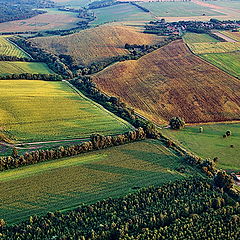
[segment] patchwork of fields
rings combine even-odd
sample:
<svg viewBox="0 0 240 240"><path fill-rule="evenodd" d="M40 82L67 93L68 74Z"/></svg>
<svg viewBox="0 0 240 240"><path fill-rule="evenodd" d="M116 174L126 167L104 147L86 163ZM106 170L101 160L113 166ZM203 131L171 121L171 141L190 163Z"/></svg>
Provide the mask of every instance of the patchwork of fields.
<svg viewBox="0 0 240 240"><path fill-rule="evenodd" d="M19 74L23 73L42 74L55 74L52 70L48 68L47 64L38 62L23 62L5 61L1 61L0 64L0 75L5 76L3 75Z"/></svg>
<svg viewBox="0 0 240 240"><path fill-rule="evenodd" d="M154 19L154 17L149 13L147 13L136 7L128 3L124 3L126 4L113 5L113 6L96 9L93 10L96 16L96 19L90 24L94 26L100 25L105 23L116 22L127 22L133 24L139 24L139 23L143 24L144 22L148 22Z"/></svg>
<svg viewBox="0 0 240 240"><path fill-rule="evenodd" d="M177 4L174 2L142 2L138 4L151 11L155 16L162 17L182 17L203 16L208 16L223 15L225 14L216 11L204 6L200 6L193 2L178 2Z"/></svg>
<svg viewBox="0 0 240 240"><path fill-rule="evenodd" d="M234 53L226 53L208 54L204 54L200 55L202 58L213 64L221 69L238 78L240 78L240 53L238 52Z"/></svg>
<svg viewBox="0 0 240 240"><path fill-rule="evenodd" d="M100 61L110 57L122 55L126 55L128 52L124 47L126 43L133 44L155 44L159 42L162 38L154 35L146 34L138 32L134 28L130 27L120 26L102 26L92 29L88 29L72 35L61 37L57 36L40 38L31 39L32 43L33 42L42 48L50 51L58 55L62 54L66 54L72 56L76 64L83 64L87 65L93 62Z"/></svg>
<svg viewBox="0 0 240 240"><path fill-rule="evenodd" d="M7 40L7 36L0 36L0 55L9 56L13 56L21 58L30 58L28 57L30 56L25 53L19 48Z"/></svg>
<svg viewBox="0 0 240 240"><path fill-rule="evenodd" d="M1 202L0 216L4 218L8 223L17 222L24 219L27 219L30 215L41 214L51 211L67 209L76 207L81 203L92 203L110 197L117 197L125 195L130 192L137 191L133 189L153 185L160 185L167 182L199 174L196 170L192 169L181 160L170 152L155 140L147 140L102 150L96 152L84 154L76 157L42 163L26 167L0 173L0 180L1 184L0 188ZM185 173L179 173L176 169L180 167L185 167Z"/></svg>
<svg viewBox="0 0 240 240"><path fill-rule="evenodd" d="M199 55L200 57L221 69L226 72L238 78L240 77L240 42L238 41L238 37L240 33L236 32L226 31L221 31L216 33L221 34L222 39L225 35L227 40L230 42L220 42L206 34L186 33L183 38L185 42L188 46L194 53Z"/></svg>
<svg viewBox="0 0 240 240"><path fill-rule="evenodd" d="M240 140L239 142L240 134L240 124L217 124L213 125L202 125L203 129L202 133L199 132L199 126L188 126L180 131L176 131L168 129L163 129L162 132L166 135L175 140L182 145L186 147L200 156L205 158L209 158L213 159L215 157L219 158L217 165L218 168L221 168L229 171L233 170L234 171L240 170L240 157L239 159L240 151ZM223 137L227 130L229 130L233 133L230 137L224 138ZM233 145L233 147L230 146Z"/></svg>
<svg viewBox="0 0 240 240"><path fill-rule="evenodd" d="M127 61L115 64L96 74L93 79L100 89L110 95L118 97L132 107L139 113L151 120L157 123L161 124L168 121L172 116L179 116L184 118L188 122L200 122L230 120L239 118L240 110L239 101L240 103L240 84L239 80L229 75L192 54L180 39L135 61Z"/></svg>
<svg viewBox="0 0 240 240"><path fill-rule="evenodd" d="M25 80L2 80L0 83L1 98L0 113L0 125L8 134L12 138L20 142L39 141L79 138L89 137L93 133L112 134L121 133L129 130L132 127L126 122L107 111L81 94L76 92L64 82L53 82Z"/></svg>

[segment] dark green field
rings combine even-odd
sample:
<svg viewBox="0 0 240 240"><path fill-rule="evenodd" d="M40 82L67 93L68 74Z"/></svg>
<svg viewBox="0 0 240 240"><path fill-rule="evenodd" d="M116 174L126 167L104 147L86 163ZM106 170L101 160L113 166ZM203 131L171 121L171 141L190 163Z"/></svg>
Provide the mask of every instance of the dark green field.
<svg viewBox="0 0 240 240"><path fill-rule="evenodd" d="M1 184L0 189L1 203L0 216L5 219L8 223L18 222L34 214L43 214L50 211L69 209L75 207L81 203L90 203L110 197L118 197L134 191L140 187L152 185L160 185L167 182L191 176L201 174L187 165L180 159L166 149L156 140L147 140L138 142L80 155L76 157L53 161L45 162L0 173L0 178ZM175 168L185 166L185 173L179 173Z"/></svg>

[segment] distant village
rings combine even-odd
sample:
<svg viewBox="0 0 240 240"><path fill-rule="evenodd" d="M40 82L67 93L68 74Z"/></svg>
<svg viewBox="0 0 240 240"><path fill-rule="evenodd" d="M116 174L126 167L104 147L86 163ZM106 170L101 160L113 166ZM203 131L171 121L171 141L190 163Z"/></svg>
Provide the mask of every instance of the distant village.
<svg viewBox="0 0 240 240"><path fill-rule="evenodd" d="M210 19L210 21L186 21L170 22L166 22L165 19L160 19L162 20L152 21L145 25L145 33L150 33L168 36L171 35L177 35L181 36L184 32L188 31L198 33L204 33L214 29L221 30L225 30L238 31L238 28L240 28L240 21L232 21L230 20L222 21L215 19Z"/></svg>

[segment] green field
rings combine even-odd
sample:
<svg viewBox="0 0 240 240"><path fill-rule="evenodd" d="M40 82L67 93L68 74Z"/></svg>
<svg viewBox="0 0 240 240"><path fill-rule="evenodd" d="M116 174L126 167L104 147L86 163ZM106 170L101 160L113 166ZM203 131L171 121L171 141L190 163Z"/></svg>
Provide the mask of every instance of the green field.
<svg viewBox="0 0 240 240"><path fill-rule="evenodd" d="M6 39L8 37L4 36L0 36L0 55L9 56L13 56L21 58L29 58L29 55L28 55L19 48L10 42Z"/></svg>
<svg viewBox="0 0 240 240"><path fill-rule="evenodd" d="M184 34L183 38L185 43L194 43L211 42L217 42L219 41L207 34L202 34L187 32L188 33Z"/></svg>
<svg viewBox="0 0 240 240"><path fill-rule="evenodd" d="M1 103L0 108L0 126L10 137L22 142L55 140L89 137L92 133L115 134L127 131L132 128L128 123L117 117L113 114L107 111L99 105L90 100L83 95L78 94L69 86L63 82L55 82L23 80L0 80L0 90L1 94L0 99Z"/></svg>
<svg viewBox="0 0 240 240"><path fill-rule="evenodd" d="M55 74L53 71L48 68L47 64L43 63L35 62L18 62L8 61L10 62L5 61L1 61L0 64L0 75L5 76L3 75L19 74L23 73L42 74Z"/></svg>
<svg viewBox="0 0 240 240"><path fill-rule="evenodd" d="M161 17L185 17L200 16L204 16L225 15L223 14L215 11L207 7L204 7L196 4L192 2L142 2L138 4L146 8L151 11L154 15Z"/></svg>
<svg viewBox="0 0 240 240"><path fill-rule="evenodd" d="M236 53L224 53L208 54L204 54L200 55L202 58L215 65L221 69L234 76L240 78L240 53L238 52L234 52Z"/></svg>
<svg viewBox="0 0 240 240"><path fill-rule="evenodd" d="M114 5L114 6L107 7L96 9L93 10L97 18L90 24L94 25L98 25L111 22L138 22L147 21L153 20L153 17L148 13L144 12L138 8L132 5L127 3L127 4Z"/></svg>
<svg viewBox="0 0 240 240"><path fill-rule="evenodd" d="M125 195L130 192L136 191L137 188L152 185L160 185L166 182L172 181L199 174L196 170L191 168L161 145L157 140L146 140L99 151L80 155L76 157L42 163L0 173L0 178L1 184L0 189L1 203L0 216L10 223L19 221L25 219L34 214L42 214L51 211L68 209L75 207L81 203L90 203L110 197L117 197ZM175 169L181 167L185 167L185 173L180 173Z"/></svg>
<svg viewBox="0 0 240 240"><path fill-rule="evenodd" d="M228 170L240 170L240 140L240 124L217 124L213 125L202 125L203 129L204 129L203 133L199 133L199 126L189 126L180 131L178 131L167 129L162 130L164 134L170 137L175 140L183 146L202 157L207 158L211 158L218 157L219 161L216 167ZM223 134L230 129L233 135L227 138L223 138ZM232 148L229 146L231 145L235 146Z"/></svg>

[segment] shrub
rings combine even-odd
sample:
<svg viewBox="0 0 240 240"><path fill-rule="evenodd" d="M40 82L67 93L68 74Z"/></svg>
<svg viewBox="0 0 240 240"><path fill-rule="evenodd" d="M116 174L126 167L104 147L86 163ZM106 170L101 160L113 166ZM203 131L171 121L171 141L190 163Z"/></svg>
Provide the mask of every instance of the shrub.
<svg viewBox="0 0 240 240"><path fill-rule="evenodd" d="M180 129L184 128L185 124L185 122L183 118L177 117L173 117L172 119L171 117L169 124L172 129Z"/></svg>
<svg viewBox="0 0 240 240"><path fill-rule="evenodd" d="M231 131L229 130L227 130L225 134L227 135L225 136L231 136Z"/></svg>

